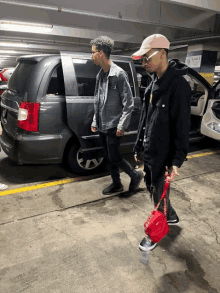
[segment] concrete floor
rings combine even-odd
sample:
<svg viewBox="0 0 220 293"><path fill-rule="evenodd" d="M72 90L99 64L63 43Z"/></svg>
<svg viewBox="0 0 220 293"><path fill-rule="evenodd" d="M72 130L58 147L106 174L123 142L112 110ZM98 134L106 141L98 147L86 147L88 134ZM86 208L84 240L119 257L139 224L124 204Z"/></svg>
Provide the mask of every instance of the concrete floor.
<svg viewBox="0 0 220 293"><path fill-rule="evenodd" d="M128 194L129 177L121 172L121 178L126 190L120 194L108 197L102 196L102 189L108 185L110 181L109 175L78 182L17 194L0 197L0 293L24 292L29 293L127 293L170 293L185 292L189 293L206 292L213 293L220 292L220 152L210 155L189 159L180 170L180 175L171 185L171 201L180 218L180 226L170 226L170 232L150 254L149 262L146 266L140 263L141 254L137 247L144 235L143 224L152 209L152 205L143 181L138 191L132 194ZM207 149L194 153L211 151Z"/></svg>

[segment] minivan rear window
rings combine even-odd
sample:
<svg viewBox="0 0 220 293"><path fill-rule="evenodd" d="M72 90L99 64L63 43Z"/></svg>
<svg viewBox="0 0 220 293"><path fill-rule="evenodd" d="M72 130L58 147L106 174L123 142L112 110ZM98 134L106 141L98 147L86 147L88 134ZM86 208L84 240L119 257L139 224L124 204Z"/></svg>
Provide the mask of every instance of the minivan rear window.
<svg viewBox="0 0 220 293"><path fill-rule="evenodd" d="M33 69L36 64L36 62L26 61L26 60L20 62L15 69L9 81L8 85L8 89L15 91L19 94L23 95L24 93L25 87L27 83L29 77Z"/></svg>

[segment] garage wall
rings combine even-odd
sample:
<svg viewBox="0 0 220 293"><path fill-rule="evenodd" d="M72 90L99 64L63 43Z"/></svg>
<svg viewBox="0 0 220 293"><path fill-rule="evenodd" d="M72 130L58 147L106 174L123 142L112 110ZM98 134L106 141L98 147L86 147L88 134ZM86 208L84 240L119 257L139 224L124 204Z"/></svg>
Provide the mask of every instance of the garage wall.
<svg viewBox="0 0 220 293"><path fill-rule="evenodd" d="M177 49L170 51L169 50L168 59L178 59L183 62L185 63L186 58L187 54L187 48L189 47L187 47L183 48Z"/></svg>

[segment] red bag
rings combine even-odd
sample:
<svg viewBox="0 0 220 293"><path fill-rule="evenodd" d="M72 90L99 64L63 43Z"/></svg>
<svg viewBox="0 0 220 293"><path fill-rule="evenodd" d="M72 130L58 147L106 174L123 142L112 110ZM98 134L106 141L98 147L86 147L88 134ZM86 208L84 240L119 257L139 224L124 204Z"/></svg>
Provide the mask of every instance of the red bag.
<svg viewBox="0 0 220 293"><path fill-rule="evenodd" d="M150 235L149 236L154 243L158 243L169 231L169 227L167 221L167 198L166 194L171 180L169 176L166 176L166 179L164 188L163 193L160 200L144 224L145 230L146 235ZM163 199L164 199L164 213L163 213L157 210L160 204Z"/></svg>

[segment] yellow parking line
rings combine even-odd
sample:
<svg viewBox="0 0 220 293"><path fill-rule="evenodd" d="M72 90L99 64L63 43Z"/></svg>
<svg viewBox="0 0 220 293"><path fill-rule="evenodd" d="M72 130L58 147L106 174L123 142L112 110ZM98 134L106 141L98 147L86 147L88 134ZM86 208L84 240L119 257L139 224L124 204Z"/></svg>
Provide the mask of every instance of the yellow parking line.
<svg viewBox="0 0 220 293"><path fill-rule="evenodd" d="M79 177L77 178L73 178L56 181L46 183L42 184L28 186L20 188L8 190L2 191L0 192L0 196L2 196L19 193L35 190L36 190L49 187L55 186L63 184L71 183L72 182L80 181L90 178L88 177Z"/></svg>
<svg viewBox="0 0 220 293"><path fill-rule="evenodd" d="M219 153L220 151L220 150L217 150L217 151L202 153L201 153L193 155L188 155L187 158L188 159L196 158L205 156L210 155L217 153Z"/></svg>
<svg viewBox="0 0 220 293"><path fill-rule="evenodd" d="M54 181L42 184L33 185L20 188L2 191L0 191L0 196L4 196L13 194L25 192L50 187L73 182L85 180L91 178L89 177L80 177L76 178L71 178L62 180ZM197 154L193 155L188 155L187 158L188 159L196 158L214 154L216 153L220 153L220 150L217 150L217 151L202 153Z"/></svg>

